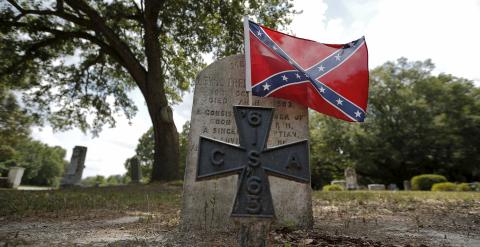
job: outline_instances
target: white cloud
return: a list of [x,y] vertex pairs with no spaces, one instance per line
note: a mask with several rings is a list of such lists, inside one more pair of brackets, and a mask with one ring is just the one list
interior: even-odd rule
[[[336,7],[340,6],[347,10],[339,11],[332,9],[323,1],[296,0],[295,4],[296,8],[305,11],[302,15],[295,17],[291,28],[297,36],[325,43],[345,43],[365,35],[369,50],[369,57],[370,67],[373,68],[387,61],[395,60],[400,57],[406,57],[410,60],[423,60],[431,58],[437,67],[436,72],[444,72],[474,80],[480,83],[480,71],[476,62],[480,54],[480,49],[476,48],[480,42],[480,34],[477,30],[480,22],[480,1],[470,0],[460,1],[430,0],[416,1],[412,0],[398,1],[385,0],[373,1],[354,1],[332,2]],[[336,17],[335,12],[344,14]],[[326,18],[327,14],[331,18]]]
[[480,77],[476,61],[480,54],[480,50],[475,48],[480,42],[480,34],[477,30],[480,22],[480,7],[476,1],[382,1],[379,5],[379,13],[372,21],[367,30],[370,54],[374,65],[380,64],[387,60],[391,60],[403,56],[413,60],[422,60],[431,58],[441,72],[451,73],[457,76],[463,76],[471,79]]

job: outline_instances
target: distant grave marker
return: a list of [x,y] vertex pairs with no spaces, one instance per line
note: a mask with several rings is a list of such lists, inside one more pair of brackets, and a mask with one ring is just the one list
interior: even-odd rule
[[386,188],[384,184],[368,184],[368,190],[385,190]]
[[397,185],[392,183],[393,184],[389,184],[388,186],[388,190],[393,191],[397,191],[398,190],[398,186]]
[[137,184],[140,183],[142,177],[140,163],[137,157],[134,157],[130,159],[130,169],[131,179],[131,183]]
[[71,160],[60,183],[61,187],[66,187],[78,185],[80,183],[85,165],[84,166],[87,151],[87,147],[81,146],[75,146],[73,150]]
[[[215,180],[208,180],[196,181],[197,172],[203,173],[197,170],[200,135],[216,140],[234,144],[241,144],[237,126],[232,109],[234,105],[248,105],[248,95],[245,89],[244,55],[236,55],[218,61],[209,66],[198,75],[195,86],[189,140],[189,146],[185,171],[183,205],[182,212],[182,227],[187,230],[193,229],[214,230],[230,230],[236,227],[233,221],[230,217],[237,192],[242,180],[238,178],[238,173],[224,177],[216,176]],[[278,223],[299,227],[308,227],[312,226],[311,189],[309,183],[301,183],[272,176],[268,177],[273,204],[273,209]],[[254,105],[275,108],[272,120],[272,127],[267,141],[267,146],[275,146],[293,142],[308,138],[308,113],[306,108],[288,101],[271,98],[261,98],[253,97]],[[216,151],[213,161],[220,162],[221,152]],[[223,161],[227,164],[227,160]]]
[[12,167],[9,169],[8,178],[8,187],[13,188],[18,188],[21,183],[22,178],[25,170],[25,168],[21,167]]
[[409,180],[404,180],[403,183],[403,187],[405,191],[407,191],[411,190],[411,184]]
[[344,172],[346,185],[345,186],[347,190],[354,190],[358,189],[357,176],[355,169],[351,167],[349,167],[344,170]]

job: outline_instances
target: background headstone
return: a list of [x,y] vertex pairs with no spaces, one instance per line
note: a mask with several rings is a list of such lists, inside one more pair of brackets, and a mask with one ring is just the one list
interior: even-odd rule
[[131,179],[131,183],[140,183],[142,177],[140,163],[138,159],[139,158],[134,157],[130,159],[130,167]]
[[86,156],[87,148],[88,147],[80,146],[75,146],[73,150],[71,160],[65,172],[64,176],[61,181],[61,187],[65,187],[77,185],[80,183],[85,166],[84,165]]
[[344,172],[346,185],[346,189],[349,190],[355,190],[358,188],[357,177],[355,169],[351,167],[349,167],[344,170]]
[[18,187],[21,183],[22,178],[24,173],[25,168],[21,167],[12,167],[9,169],[8,178],[8,186],[11,188],[18,188]]
[[384,184],[368,184],[368,190],[385,190],[386,188]]
[[407,191],[411,190],[411,184],[409,180],[404,180],[403,183],[403,187],[405,191]]
[[[230,216],[237,189],[238,175],[229,176],[207,181],[195,181],[197,168],[197,161],[199,136],[201,135],[229,143],[238,144],[239,139],[233,113],[233,105],[248,105],[248,95],[245,89],[245,67],[243,55],[236,55],[222,59],[212,64],[199,74],[196,80],[191,118],[191,126],[189,138],[189,146],[185,173],[182,215],[182,225],[184,229],[226,230],[234,228],[234,222]],[[310,227],[313,223],[311,203],[311,191],[310,184],[304,184],[275,177],[269,176],[269,180],[277,223],[301,227]],[[288,143],[308,138],[308,113],[307,108],[285,100],[270,98],[261,98],[253,97],[253,104],[275,108],[273,121],[268,140],[268,146],[274,146]]]
[[393,191],[397,191],[398,190],[398,186],[397,185],[392,183],[393,184],[389,184],[388,186],[388,190]]

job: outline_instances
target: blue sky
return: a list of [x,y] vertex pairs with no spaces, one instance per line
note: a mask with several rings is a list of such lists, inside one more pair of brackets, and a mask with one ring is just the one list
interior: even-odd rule
[[[434,73],[448,73],[473,80],[480,86],[480,71],[477,60],[480,56],[480,34],[478,30],[480,22],[480,0],[445,1],[439,0],[374,0],[370,1],[350,0],[299,0],[294,2],[297,10],[303,10],[302,14],[293,17],[293,23],[286,29],[295,35],[325,43],[346,43],[365,35],[369,51],[369,64],[371,69],[388,61],[395,60],[400,57],[405,57],[411,60],[423,60],[431,58],[437,67]],[[149,128],[151,124],[143,98],[137,89],[129,93],[140,109],[130,125],[126,119],[118,118],[116,129],[105,128],[96,139],[78,130],[62,132],[53,132],[49,126],[34,129],[33,134],[35,138],[51,145],[58,145],[68,150],[67,157],[69,161],[74,145],[82,145],[88,147],[84,176],[123,174],[125,170],[123,164],[126,159],[132,156],[139,137]],[[192,94],[187,92],[184,96],[184,102],[174,107],[174,118],[179,131],[184,122],[190,119]]]

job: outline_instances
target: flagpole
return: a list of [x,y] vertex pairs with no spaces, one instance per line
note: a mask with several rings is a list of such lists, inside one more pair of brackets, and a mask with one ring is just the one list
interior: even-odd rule
[[244,16],[244,43],[245,63],[245,84],[246,90],[248,93],[248,102],[251,107],[252,104],[252,100],[251,79],[251,73],[250,42],[250,34],[249,21],[248,16]]

